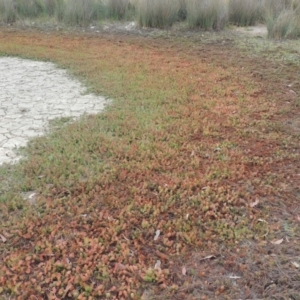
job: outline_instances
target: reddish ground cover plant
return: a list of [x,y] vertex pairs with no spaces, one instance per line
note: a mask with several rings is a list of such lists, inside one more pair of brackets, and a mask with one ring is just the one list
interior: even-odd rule
[[[278,65],[262,59],[252,58],[237,50],[231,43],[201,44],[196,40],[179,37],[169,40],[138,36],[65,34],[4,30],[0,31],[0,53],[56,62],[87,82],[94,91],[115,99],[113,104],[102,114],[88,117],[55,131],[49,136],[40,138],[29,145],[29,159],[18,166],[21,176],[14,190],[5,191],[1,205],[1,236],[0,295],[19,299],[237,299],[271,298],[276,299],[299,299],[299,260],[296,253],[299,249],[299,173],[299,97],[299,84],[294,84],[293,90],[286,85],[295,80],[299,67]],[[38,191],[37,205],[26,204],[17,194],[18,189]]]

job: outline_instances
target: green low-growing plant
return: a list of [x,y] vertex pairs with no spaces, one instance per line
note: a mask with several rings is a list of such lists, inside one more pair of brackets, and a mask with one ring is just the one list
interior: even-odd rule
[[223,29],[226,24],[228,20],[228,5],[226,1],[222,0],[186,0],[187,18],[188,23],[190,28],[194,28],[199,27],[206,30],[216,29],[217,30]]
[[229,0],[229,21],[233,24],[240,26],[249,26],[254,25],[258,21],[262,21],[263,17],[263,10],[262,1],[260,0]]
[[179,0],[140,0],[137,5],[137,20],[139,25],[143,27],[150,27],[165,28],[170,26],[177,20],[180,9],[180,4]]

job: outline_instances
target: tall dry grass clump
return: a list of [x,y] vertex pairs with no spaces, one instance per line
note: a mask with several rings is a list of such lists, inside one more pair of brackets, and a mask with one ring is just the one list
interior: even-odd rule
[[54,15],[57,4],[60,1],[58,0],[44,0],[44,7],[47,14],[51,16]]
[[14,2],[10,0],[0,0],[0,21],[3,22],[8,23],[12,23],[16,21],[17,17],[17,15]]
[[47,8],[46,1],[44,0],[14,0],[15,7],[17,14],[20,18],[34,18],[38,17],[47,13]]
[[230,23],[240,26],[249,26],[254,25],[258,21],[262,21],[263,19],[263,4],[262,0],[229,0],[229,17]]
[[131,2],[128,0],[105,0],[104,3],[106,8],[107,16],[111,18],[118,19],[120,20],[121,19],[125,18],[129,11],[132,7]]
[[65,0],[55,0],[55,4],[54,15],[56,20],[60,22],[62,22],[64,18],[65,6]]
[[295,1],[291,0],[265,0],[265,21],[267,26],[268,32],[268,37],[276,39],[292,39],[300,37],[300,1],[298,0]]
[[226,0],[186,0],[187,20],[190,28],[194,28],[199,27],[206,30],[212,30],[210,29],[220,30],[224,28],[228,21],[228,5]]
[[61,3],[60,11],[61,17],[64,22],[68,24],[75,25],[86,25],[90,23],[95,20],[99,20],[99,19],[104,17],[105,12],[104,3],[100,0],[67,0],[63,3]]
[[179,0],[179,4],[180,6],[178,14],[178,21],[185,21],[187,17],[187,8],[186,1],[188,0]]
[[300,0],[0,0],[0,22],[10,23],[24,19],[47,18],[71,25],[87,25],[95,21],[103,19],[107,17],[115,19],[131,19],[136,16],[138,25],[143,27],[166,28],[172,26],[175,21],[187,21],[189,28],[200,28],[206,30],[222,30],[229,22],[241,26],[248,26],[253,25],[259,21],[266,23],[268,31],[268,36],[275,39],[296,38],[300,37]]
[[105,16],[105,8],[102,0],[0,0],[0,19],[6,23],[17,21],[15,20],[20,19],[46,17],[52,18],[53,17],[57,20],[72,25],[80,24],[81,25],[86,25]]
[[170,27],[177,19],[180,8],[180,4],[179,0],[140,0],[137,4],[137,21],[140,27],[148,27],[163,28]]
[[0,0],[0,18],[5,22],[13,22],[18,19],[31,18],[36,18],[42,16],[51,16],[54,14],[56,1],[59,0]]

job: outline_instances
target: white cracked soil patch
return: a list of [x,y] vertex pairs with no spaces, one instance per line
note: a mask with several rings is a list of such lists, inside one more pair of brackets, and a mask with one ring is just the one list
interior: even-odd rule
[[0,164],[17,162],[21,157],[14,151],[21,147],[26,146],[28,139],[45,134],[50,121],[57,118],[68,117],[76,118],[84,114],[92,114],[97,113],[103,110],[107,101],[104,97],[100,97],[93,94],[86,94],[86,89],[80,82],[69,75],[66,70],[60,69],[53,63],[28,60],[10,57],[0,58]]

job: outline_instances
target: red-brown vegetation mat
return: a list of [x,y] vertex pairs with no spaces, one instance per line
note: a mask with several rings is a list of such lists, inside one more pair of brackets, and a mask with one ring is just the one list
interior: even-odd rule
[[[180,39],[168,40],[145,37],[108,35],[89,36],[51,33],[1,30],[0,35],[0,53],[53,61],[71,70],[74,74],[87,80],[93,90],[117,99],[109,109],[99,116],[91,116],[82,123],[73,123],[59,133],[63,142],[54,143],[42,138],[32,147],[33,154],[22,169],[26,177],[26,189],[38,190],[40,196],[36,206],[26,208],[26,219],[19,210],[11,212],[7,204],[1,205],[0,278],[0,296],[22,299],[152,299],[300,299],[299,246],[299,189],[300,177],[299,148],[299,129],[295,124],[299,114],[299,85],[294,87],[293,94],[286,85],[295,80],[298,69],[251,58],[235,49],[230,43],[202,45],[191,40]],[[80,158],[72,155],[71,147],[83,149]],[[99,163],[97,173],[93,166]],[[32,178],[38,178],[39,186]]]

